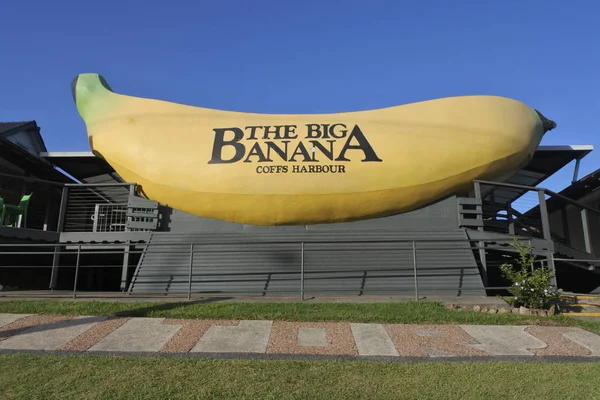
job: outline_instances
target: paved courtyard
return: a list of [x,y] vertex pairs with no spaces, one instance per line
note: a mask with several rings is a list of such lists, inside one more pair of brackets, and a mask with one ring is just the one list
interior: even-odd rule
[[600,336],[576,327],[463,325],[414,325],[392,324],[259,321],[202,320],[151,318],[117,318],[109,317],[0,314],[0,351],[65,351],[107,353],[205,354],[212,353],[303,355],[406,357],[438,358],[451,357],[526,356],[600,357]]

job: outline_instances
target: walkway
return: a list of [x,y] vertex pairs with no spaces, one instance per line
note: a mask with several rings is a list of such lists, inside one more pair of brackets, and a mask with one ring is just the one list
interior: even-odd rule
[[287,358],[308,358],[320,356],[334,356],[350,358],[375,357],[398,360],[408,357],[431,359],[471,357],[475,358],[512,357],[540,358],[550,356],[573,358],[600,358],[600,336],[579,328],[569,327],[529,326],[421,325],[347,323],[332,323],[260,321],[200,320],[152,318],[122,318],[110,317],[0,314],[0,353],[37,351],[72,352],[103,354],[174,355],[183,356],[232,356],[260,358],[276,358],[281,355]]

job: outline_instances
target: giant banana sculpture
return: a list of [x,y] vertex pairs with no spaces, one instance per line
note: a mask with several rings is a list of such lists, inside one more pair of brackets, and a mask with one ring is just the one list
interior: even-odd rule
[[349,221],[386,216],[413,210],[446,196],[470,189],[474,179],[492,180],[508,177],[528,162],[545,132],[556,126],[535,110],[515,100],[492,96],[472,96],[445,98],[374,110],[333,114],[295,115],[260,114],[222,111],[118,94],[113,92],[103,78],[96,74],[81,74],[73,81],[73,93],[77,108],[86,125],[90,145],[95,154],[104,158],[124,180],[138,183],[146,197],[180,210],[200,216],[247,224],[262,225],[314,224]]

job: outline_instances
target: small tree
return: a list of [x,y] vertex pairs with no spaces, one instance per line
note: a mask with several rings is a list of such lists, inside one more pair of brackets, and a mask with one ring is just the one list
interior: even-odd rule
[[515,307],[523,306],[528,308],[541,309],[545,309],[549,308],[551,301],[557,299],[560,294],[557,288],[551,284],[551,271],[543,265],[535,266],[535,255],[532,254],[532,249],[531,245],[526,246],[514,238],[512,245],[518,252],[517,265],[506,263],[500,267],[503,276],[513,282],[509,290],[512,296],[508,300],[509,304]]

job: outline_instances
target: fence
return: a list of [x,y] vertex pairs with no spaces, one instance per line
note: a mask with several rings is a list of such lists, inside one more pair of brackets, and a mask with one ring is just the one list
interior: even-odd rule
[[0,218],[0,225],[11,227],[60,232],[115,232],[156,230],[158,223],[158,203],[137,197],[135,183],[85,184],[66,184],[0,173],[0,209],[5,205],[12,205],[15,212],[8,214],[6,220]]
[[[185,297],[190,301],[195,294],[204,297],[215,294],[202,289],[202,285],[217,278],[227,283],[239,278],[240,272],[231,270],[216,274],[198,266],[198,260],[210,257],[211,253],[233,250],[219,250],[218,246],[229,246],[231,243],[212,243],[208,245],[193,243],[179,243],[184,250],[176,250],[160,248],[144,248],[138,249],[109,247],[105,244],[86,244],[71,245],[68,249],[56,249],[54,245],[0,245],[0,260],[10,256],[11,263],[0,267],[10,269],[46,268],[71,282],[68,294],[74,298],[85,294],[101,297],[138,296],[133,293],[117,289],[92,292],[81,289],[81,270],[89,271],[100,268],[110,270],[114,281],[112,287],[126,287],[135,280],[135,273],[130,273],[138,262],[130,263],[131,257],[141,257],[153,254],[175,254],[187,259],[187,266],[174,271],[165,265],[161,274],[152,275],[156,282],[164,283],[169,276],[171,285],[178,286],[179,290],[168,292],[171,297]],[[369,251],[359,247],[366,242],[356,241],[345,241],[340,243],[356,246],[358,251],[382,252],[386,249],[404,249],[409,256],[397,260],[398,266],[365,271],[379,274],[376,278],[412,287],[412,295],[419,301],[422,282],[441,282],[435,292],[456,291],[454,287],[444,287],[444,282],[434,280],[445,274],[445,279],[456,272],[442,266],[433,269],[423,261],[434,250],[442,253],[460,248],[471,253],[482,248],[466,240],[428,241],[390,240],[376,242],[377,247]],[[287,242],[292,248],[288,251],[297,255],[300,263],[294,269],[284,272],[285,285],[304,301],[307,291],[306,283],[317,282],[323,273],[333,274],[331,279],[333,284],[338,280],[346,279],[356,271],[348,271],[344,265],[338,265],[336,270],[321,271],[318,263],[307,263],[308,259],[316,253],[326,251],[347,251],[339,247],[340,242]],[[62,290],[43,290],[32,292],[14,291],[1,293],[6,296],[27,294],[27,296],[66,296],[68,291]],[[117,262],[93,265],[82,261],[84,257],[96,259],[107,254],[122,258]],[[30,260],[32,253],[38,257],[47,255],[47,263],[38,262],[27,265],[17,262],[18,255]],[[241,272],[246,275],[253,274],[255,279],[268,281],[269,271],[249,271]],[[512,251],[507,242],[486,246],[486,250],[494,249],[505,253]],[[254,252],[263,250],[252,249],[253,243],[248,243],[249,249],[237,250],[248,257]],[[139,295],[144,297],[165,296],[164,291],[146,292]],[[485,287],[480,284],[478,289],[495,291],[507,289],[507,286]],[[407,295],[399,287],[396,293],[392,285],[387,295]],[[57,254],[61,255],[61,264],[53,267],[51,261]],[[336,293],[358,292],[360,288],[332,290]],[[265,290],[257,290],[257,285],[251,295],[266,296]],[[539,257],[537,262],[552,265],[547,258]],[[279,242],[268,242],[268,246],[278,246]],[[479,274],[475,265],[472,272]],[[511,261],[505,258],[501,262]],[[11,251],[5,251],[8,246]]]
[[121,232],[126,230],[128,203],[129,196],[134,194],[135,184],[67,184],[64,189],[61,216],[64,221],[63,232]]

